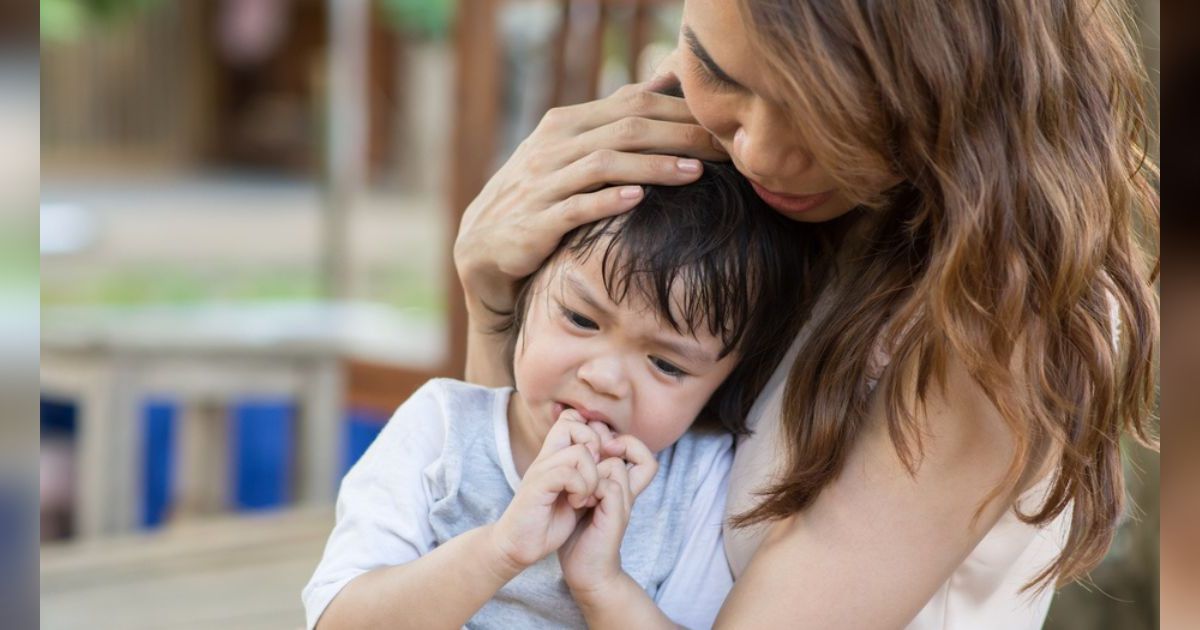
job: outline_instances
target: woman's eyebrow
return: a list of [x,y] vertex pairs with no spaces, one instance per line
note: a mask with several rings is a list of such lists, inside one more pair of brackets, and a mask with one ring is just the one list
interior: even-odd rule
[[683,35],[691,51],[712,74],[717,78],[722,81],[741,88],[742,84],[730,76],[719,66],[700,42],[693,30],[688,26],[684,25],[682,28]]

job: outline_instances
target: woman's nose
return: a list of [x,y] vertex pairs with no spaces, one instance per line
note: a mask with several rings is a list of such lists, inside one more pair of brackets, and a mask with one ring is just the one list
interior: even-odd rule
[[788,140],[794,137],[796,132],[782,129],[776,124],[760,120],[756,120],[741,125],[735,132],[733,142],[734,154],[748,177],[766,185],[784,182],[797,178],[810,168],[812,161],[805,150]]
[[585,361],[579,368],[577,372],[578,378],[589,386],[593,391],[602,396],[617,398],[622,398],[628,394],[628,383],[623,365],[619,357],[608,355],[604,355]]

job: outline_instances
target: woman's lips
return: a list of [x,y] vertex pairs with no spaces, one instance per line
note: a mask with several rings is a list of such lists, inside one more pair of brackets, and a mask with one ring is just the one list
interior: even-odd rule
[[818,207],[825,203],[835,194],[835,190],[809,195],[786,195],[773,192],[761,186],[755,182],[751,181],[752,186],[761,199],[773,208],[783,213],[802,213]]

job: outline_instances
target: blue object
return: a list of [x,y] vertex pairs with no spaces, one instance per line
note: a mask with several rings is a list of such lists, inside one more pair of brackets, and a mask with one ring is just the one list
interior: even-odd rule
[[147,400],[143,405],[142,416],[143,475],[142,526],[148,528],[153,528],[162,524],[166,518],[170,504],[174,473],[174,457],[178,407],[174,401],[159,398]]
[[385,414],[365,409],[350,409],[346,419],[343,443],[344,447],[342,463],[339,479],[344,476],[363,454],[379,434],[390,417]]
[[77,407],[72,401],[42,395],[40,399],[40,425],[42,435],[57,434],[74,435],[76,431],[77,415]]
[[232,445],[231,478],[233,482],[233,504],[237,510],[255,510],[273,508],[287,504],[291,498],[292,456],[294,449],[295,404],[287,398],[251,398],[238,401],[232,406],[231,429]]

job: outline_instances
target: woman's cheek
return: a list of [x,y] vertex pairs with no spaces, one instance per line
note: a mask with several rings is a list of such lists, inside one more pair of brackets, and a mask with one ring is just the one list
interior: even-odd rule
[[694,80],[682,79],[681,83],[689,110],[698,123],[716,137],[724,147],[724,138],[731,137],[736,127],[735,118],[732,114],[731,108],[722,104],[721,98],[711,95],[705,87]]

